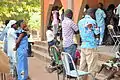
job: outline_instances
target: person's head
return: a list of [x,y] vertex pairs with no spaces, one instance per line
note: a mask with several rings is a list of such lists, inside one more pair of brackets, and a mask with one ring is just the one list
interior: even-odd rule
[[7,27],[7,23],[8,24],[10,20],[5,20],[5,24]]
[[68,9],[66,10],[64,15],[66,16],[64,17],[67,17],[71,19],[72,19],[73,15],[73,13],[71,9]]
[[85,6],[86,9],[89,9],[89,5],[87,3]]
[[113,4],[111,4],[109,5],[107,10],[114,10],[115,9],[115,5]]
[[98,4],[98,8],[99,8],[103,9],[103,5],[104,4],[100,3]]
[[55,10],[59,10],[59,7],[58,6],[54,6],[53,8],[53,12]]
[[93,19],[95,17],[94,12],[95,10],[93,8],[89,8],[86,13],[86,14],[91,16]]
[[25,30],[27,27],[26,22],[25,24],[24,20],[19,20],[19,22],[18,20],[16,24],[21,28]]
[[10,20],[6,27],[7,28],[11,28],[13,24],[16,24],[16,20]]
[[47,28],[47,30],[52,30],[52,26],[50,24]]
[[64,9],[62,9],[62,13],[64,13]]
[[10,26],[15,29],[16,31],[18,27],[16,23]]

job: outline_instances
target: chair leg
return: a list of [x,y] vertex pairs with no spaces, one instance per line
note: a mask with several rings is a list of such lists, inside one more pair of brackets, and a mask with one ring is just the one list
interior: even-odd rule
[[58,80],[59,80],[59,72],[57,67],[57,74]]
[[92,80],[95,80],[95,78],[92,74],[88,74],[92,77]]
[[77,78],[74,79],[77,80]]
[[69,80],[71,80],[70,76],[69,75]]
[[3,80],[3,73],[1,73],[1,80]]
[[63,80],[65,80],[66,76],[65,69],[63,67]]
[[116,41],[112,49],[112,53],[113,52],[116,45],[118,41]]
[[3,77],[4,75],[4,80],[6,80],[6,76],[4,72]]
[[63,80],[65,80],[66,77],[64,73],[63,74]]
[[120,41],[116,47],[115,51],[119,51],[119,49]]

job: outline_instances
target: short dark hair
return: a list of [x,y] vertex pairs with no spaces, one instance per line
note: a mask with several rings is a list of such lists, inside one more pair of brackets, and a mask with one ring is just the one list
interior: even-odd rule
[[8,24],[10,20],[5,20],[5,24],[7,27],[7,23]]
[[62,9],[62,12],[64,12],[64,9]]
[[86,13],[86,14],[90,15],[92,12],[93,14],[95,10],[93,8],[89,8]]
[[48,27],[47,25],[47,30],[51,30],[52,26],[50,24]]
[[73,11],[70,9],[68,9],[66,10],[64,15],[69,18],[72,19],[73,15]]
[[89,5],[87,3],[85,6],[86,9],[89,9]]
[[60,8],[58,6],[54,6],[52,9],[52,11],[57,10]]
[[25,21],[23,20],[19,20],[15,23],[20,27],[21,23]]
[[103,7],[103,3],[100,2],[99,4],[102,8]]
[[114,10],[115,9],[115,5],[114,4],[110,4],[107,9],[108,10]]

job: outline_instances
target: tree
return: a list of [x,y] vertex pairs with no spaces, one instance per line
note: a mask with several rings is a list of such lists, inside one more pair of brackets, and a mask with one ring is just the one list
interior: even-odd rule
[[40,26],[40,1],[38,0],[0,0],[0,21],[4,21],[8,19],[11,20],[11,19],[18,20],[22,19],[24,20],[29,24],[30,28],[34,29],[38,29]]

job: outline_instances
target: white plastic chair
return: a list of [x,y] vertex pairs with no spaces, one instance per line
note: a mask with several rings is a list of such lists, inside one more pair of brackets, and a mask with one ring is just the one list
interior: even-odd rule
[[[95,80],[95,79],[91,73],[90,72],[86,72],[77,70],[73,60],[70,54],[65,52],[62,52],[61,55],[61,57],[65,71],[65,75],[63,79],[64,80],[66,76],[76,77],[75,78],[75,80],[78,79],[76,80],[80,80],[80,77],[86,75],[91,75],[93,79],[94,80]],[[71,70],[70,71],[69,61],[70,59],[72,62],[73,68],[75,69]],[[68,79],[68,78],[67,77],[67,79]],[[70,78],[69,77],[69,79],[70,79]]]
[[[119,37],[120,39],[120,35],[117,35],[114,30],[114,26],[112,25],[108,25],[107,27],[111,37],[112,37],[112,39],[114,42],[115,43],[112,49],[112,53],[114,50],[116,52],[119,46],[120,42]],[[116,41],[115,39],[116,37]],[[118,44],[117,45],[117,43],[118,43]]]

